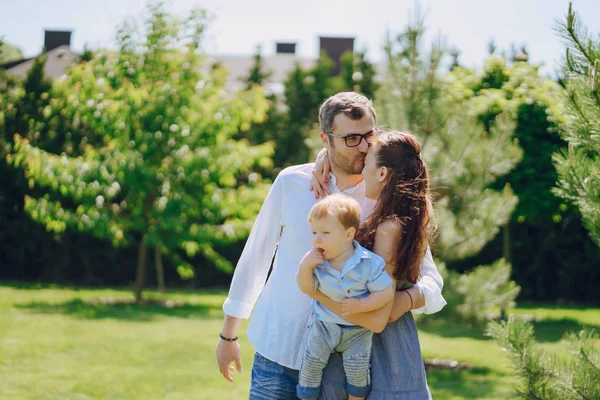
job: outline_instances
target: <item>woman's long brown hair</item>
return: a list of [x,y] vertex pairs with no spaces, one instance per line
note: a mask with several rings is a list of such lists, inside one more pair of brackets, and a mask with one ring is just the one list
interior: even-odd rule
[[377,140],[376,148],[377,152],[377,167],[386,166],[389,170],[388,178],[383,188],[372,213],[367,219],[359,231],[357,240],[368,249],[372,249],[377,228],[385,220],[393,220],[398,222],[402,228],[400,238],[397,243],[394,255],[395,266],[394,277],[398,280],[406,280],[412,283],[416,282],[420,273],[420,269],[427,247],[433,219],[433,211],[429,183],[429,174],[426,165],[420,155],[421,147],[416,137],[410,133],[394,131],[381,134]]

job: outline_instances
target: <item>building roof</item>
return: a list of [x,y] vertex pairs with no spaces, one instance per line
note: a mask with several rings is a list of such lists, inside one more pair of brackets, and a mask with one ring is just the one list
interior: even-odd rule
[[[289,74],[294,68],[297,62],[304,70],[313,66],[317,60],[301,59],[292,54],[277,54],[263,57],[264,68],[272,73],[267,80],[267,86],[272,85],[283,84]],[[236,91],[245,88],[245,79],[248,75],[254,62],[254,55],[216,55],[212,57],[214,61],[225,66],[229,70],[227,88]],[[44,53],[47,58],[44,70],[47,78],[54,79],[59,78],[65,74],[66,69],[78,60],[79,55],[71,51],[68,45],[63,45]],[[0,68],[4,69],[11,75],[24,78],[33,64],[35,58],[29,58],[0,65]]]
[[[286,79],[297,63],[304,69],[310,68],[315,65],[316,60],[298,58],[295,54],[277,54],[269,56],[263,56],[264,69],[272,73],[266,80],[267,89],[271,86],[274,92],[278,92],[277,85],[283,84]],[[214,55],[213,59],[218,63],[226,66],[229,72],[228,77],[227,88],[233,91],[243,90],[246,86],[245,79],[247,78],[254,63],[254,56],[250,55]]]
[[[78,54],[71,51],[68,45],[62,45],[43,54],[47,58],[44,69],[44,74],[46,78],[55,79],[64,75],[67,68],[76,62],[79,56]],[[19,61],[15,61],[1,65],[0,68],[5,69],[8,74],[22,78],[24,78],[29,70],[32,66],[35,58],[29,58]]]

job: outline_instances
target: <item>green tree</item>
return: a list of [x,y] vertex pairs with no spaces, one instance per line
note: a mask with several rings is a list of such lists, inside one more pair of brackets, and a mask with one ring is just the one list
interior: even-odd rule
[[274,159],[275,165],[279,168],[291,165],[309,162],[323,146],[319,137],[318,112],[320,106],[327,97],[342,91],[359,91],[372,99],[378,86],[375,80],[375,68],[366,58],[365,52],[354,53],[346,52],[341,59],[340,75],[332,76],[334,63],[325,53],[321,54],[314,66],[304,69],[298,63],[288,76],[284,84],[284,94],[282,110],[279,114],[281,118],[277,129],[273,130],[272,136],[275,143],[276,151]]
[[[445,44],[441,36],[435,39],[429,52],[424,51],[423,36],[425,31],[423,18],[417,10],[412,22],[394,40],[388,35],[386,46],[388,68],[377,96],[377,105],[381,121],[391,128],[409,130],[420,136],[423,155],[430,168],[438,225],[438,232],[434,247],[440,260],[447,263],[476,255],[499,231],[501,226],[507,222],[518,200],[508,185],[499,191],[491,189],[488,185],[512,169],[522,156],[522,151],[511,137],[515,124],[508,111],[500,113],[485,125],[477,115],[494,103],[497,94],[488,90],[477,90],[481,85],[481,77],[475,71],[456,66],[449,72],[442,71],[443,59],[446,54]],[[501,303],[509,306],[518,293],[518,288],[506,279],[506,270],[510,271],[510,264],[496,262],[492,266],[480,267],[468,281],[481,283],[481,277],[497,276],[497,291],[488,291],[488,297],[501,293],[509,293]],[[478,318],[491,312],[495,304],[491,298],[483,302],[474,282],[471,293],[465,293],[461,301],[465,309],[463,318]],[[479,304],[482,309],[474,310],[472,304]],[[454,286],[461,287],[459,279]]]
[[0,64],[6,63],[23,59],[23,52],[17,47],[11,45],[3,41],[1,36],[0,39]]
[[[450,263],[449,268],[462,271],[473,265],[490,263],[502,255],[513,265],[513,277],[523,288],[523,298],[541,300],[554,300],[558,298],[583,301],[593,301],[600,298],[592,282],[598,282],[597,263],[600,251],[591,240],[581,221],[578,209],[552,192],[558,178],[552,163],[552,155],[566,145],[560,135],[561,128],[569,118],[566,114],[560,84],[539,75],[538,66],[522,61],[510,61],[501,56],[493,56],[486,60],[479,83],[475,86],[475,92],[490,99],[485,106],[472,110],[487,128],[501,112],[508,112],[514,117],[516,124],[512,137],[523,150],[523,157],[516,166],[505,175],[498,177],[489,187],[499,191],[508,184],[519,199],[508,223],[504,224],[502,231],[475,257]],[[575,247],[579,248],[577,252],[570,251]]]
[[[364,52],[355,54],[348,52],[343,55],[341,62],[341,72],[339,76],[332,76],[333,61],[323,52],[313,67],[303,68],[297,63],[288,76],[284,84],[283,99],[272,93],[268,95],[270,106],[265,119],[262,123],[253,125],[249,132],[242,132],[240,137],[247,138],[251,143],[260,144],[271,140],[275,147],[274,163],[276,168],[272,171],[274,175],[286,166],[308,162],[322,146],[318,134],[318,110],[324,99],[335,93],[345,90],[358,90],[371,97],[378,86],[375,82],[375,68],[366,58]],[[254,57],[254,62],[247,76],[244,80],[248,88],[258,85],[267,88],[270,72],[265,69],[259,48]]]
[[272,75],[272,71],[267,70],[264,65],[263,59],[261,53],[262,47],[257,45],[256,51],[253,57],[253,64],[250,70],[248,75],[245,79],[247,86],[247,90],[251,89],[253,85],[264,86],[268,78]]
[[[256,167],[269,167],[272,149],[271,145],[251,146],[246,142],[231,139],[238,129],[248,129],[251,123],[263,119],[267,106],[263,93],[257,88],[231,95],[225,91],[226,71],[221,68],[207,68],[206,57],[198,50],[207,22],[206,12],[193,10],[186,19],[177,19],[159,4],[150,6],[143,32],[127,21],[120,27],[117,38],[119,48],[117,52],[101,52],[89,62],[73,66],[66,79],[58,82],[67,94],[66,116],[92,135],[102,137],[102,146],[85,145],[80,156],[56,155],[33,146],[24,137],[15,140],[15,154],[9,157],[13,166],[23,168],[31,185],[46,190],[43,196],[26,198],[25,207],[30,216],[51,231],[61,232],[67,228],[88,232],[109,240],[116,246],[132,243],[138,248],[135,296],[140,301],[145,280],[147,249],[153,248],[160,278],[163,253],[176,260],[181,277],[191,277],[194,271],[187,258],[199,252],[223,269],[231,269],[231,264],[215,250],[215,244],[232,241],[246,235],[267,189],[259,176],[251,171]],[[67,197],[69,201],[56,201],[57,196]]]
[[475,93],[481,78],[472,70],[458,67],[447,73],[441,72],[441,62],[445,52],[443,41],[439,38],[435,40],[429,54],[423,54],[422,38],[425,30],[423,20],[417,12],[414,21],[394,40],[389,39],[386,46],[389,67],[382,88],[378,94],[378,104],[382,121],[395,129],[408,129],[421,137],[424,154],[432,172],[432,183],[435,193],[439,226],[439,233],[436,244],[438,255],[444,261],[466,258],[479,252],[484,245],[495,236],[502,224],[507,221],[517,202],[516,198],[509,187],[496,191],[489,189],[489,184],[513,168],[522,156],[521,150],[511,137],[514,127],[514,122],[507,113],[498,114],[487,126],[478,119],[476,110],[486,109],[496,97],[494,93],[483,91]]
[[[259,123],[253,123],[250,129],[239,133],[238,138],[244,138],[254,145],[259,145],[270,142],[276,147],[279,139],[282,133],[284,114],[278,107],[280,100],[275,92],[268,92],[268,81],[273,72],[265,67],[263,58],[261,54],[261,48],[259,45],[254,56],[254,61],[248,73],[247,77],[243,80],[246,85],[247,90],[251,90],[255,85],[261,88],[267,93],[266,97],[269,103],[268,109],[263,121]],[[261,172],[270,178],[274,178],[278,172],[279,168],[273,169],[270,168]]]
[[462,273],[447,269],[444,263],[438,263],[438,269],[444,280],[444,294],[449,306],[444,308],[437,317],[462,320],[475,327],[483,328],[490,319],[504,318],[507,310],[515,307],[515,300],[520,291],[520,287],[511,279],[511,265],[502,258],[489,265],[481,265],[468,272]]
[[348,51],[342,55],[340,62],[341,66],[340,76],[343,82],[343,90],[354,91],[363,94],[368,98],[374,100],[379,85],[376,81],[376,71],[375,67],[366,57],[366,51],[358,52],[355,53]]
[[86,45],[85,43],[83,52],[80,54],[79,58],[79,62],[88,62],[92,60],[94,56],[94,52],[89,48],[87,44]]
[[284,130],[277,136],[276,147],[277,151],[274,160],[277,166],[282,167],[309,162],[313,154],[311,150],[315,146],[320,148],[321,144],[317,134],[318,128],[318,111],[321,104],[325,99],[340,90],[339,81],[332,77],[331,72],[334,66],[333,61],[323,53],[312,68],[305,70],[298,63],[288,77],[284,84],[284,101],[285,107]]
[[[597,260],[600,255],[600,250],[595,248],[583,226],[578,210],[568,202],[553,194],[551,190],[558,178],[552,163],[552,155],[565,145],[560,136],[561,128],[568,119],[561,97],[561,88],[555,81],[541,77],[538,72],[538,67],[525,62],[504,63],[503,58],[496,61],[506,79],[497,93],[507,100],[503,106],[499,101],[481,117],[490,118],[496,112],[509,108],[516,115],[516,127],[513,135],[524,152],[524,156],[514,169],[491,185],[498,189],[509,183],[520,200],[512,215],[510,223],[504,227],[504,252],[513,265],[515,279],[523,286],[524,297],[545,300],[560,298],[588,301],[600,298],[590,283],[595,281]],[[575,253],[569,250],[576,246],[581,250]]]
[[597,333],[592,330],[582,330],[579,334],[571,333],[566,336],[565,340],[570,350],[568,358],[548,353],[535,341],[532,323],[516,320],[511,316],[507,322],[491,322],[488,327],[487,335],[493,337],[508,353],[515,371],[520,380],[515,390],[516,398],[520,399],[553,400],[557,399],[566,400],[591,400],[600,398],[600,353],[593,343],[599,339]]
[[[0,256],[13,278],[30,276],[38,264],[48,266],[48,271],[52,270],[52,278],[57,280],[63,278],[62,271],[53,267],[57,265],[50,262],[50,249],[61,247],[56,239],[32,222],[24,211],[24,196],[35,192],[29,186],[27,181],[20,172],[13,169],[6,161],[12,150],[13,136],[17,134],[28,139],[32,144],[52,153],[66,152],[76,155],[79,141],[83,136],[73,135],[72,130],[60,112],[65,106],[60,93],[52,88],[52,82],[44,77],[45,56],[40,56],[34,60],[33,64],[23,81],[6,77],[0,93],[0,239],[5,245],[0,252]],[[63,253],[54,258],[66,266],[69,262],[69,255]]]
[[442,80],[440,79],[442,59],[445,53],[445,46],[442,36],[436,37],[432,43],[429,54],[423,54],[424,48],[423,38],[425,31],[424,18],[417,7],[414,13],[414,20],[407,25],[404,30],[394,36],[388,31],[384,48],[388,63],[381,89],[377,94],[380,118],[391,127],[406,129],[422,135],[422,140],[426,143],[435,126],[441,124],[444,120],[441,109],[438,105],[442,100],[441,92]]
[[555,193],[572,202],[579,208],[585,227],[589,230],[591,238],[600,246],[600,142],[599,138],[600,126],[600,41],[593,39],[570,4],[566,19],[558,24],[556,28],[561,37],[566,40],[567,47],[564,66],[565,74],[564,82],[566,91],[564,99],[570,119],[564,125],[562,136],[568,143],[568,149],[555,154],[554,161],[559,178]]
[[310,126],[314,123],[316,114],[311,114],[314,110],[314,103],[309,86],[314,82],[314,77],[307,71],[302,68],[299,63],[296,65],[284,83],[284,99],[285,111],[284,122],[285,130],[276,134],[276,152],[274,158],[275,165],[282,168],[291,165],[304,163],[308,161],[309,151],[305,144],[305,140],[310,130]]

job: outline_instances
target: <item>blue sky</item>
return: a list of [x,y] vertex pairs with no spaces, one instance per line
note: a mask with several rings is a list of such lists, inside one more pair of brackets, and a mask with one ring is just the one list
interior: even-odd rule
[[[264,55],[273,53],[275,40],[297,42],[297,52],[301,57],[314,58],[318,53],[318,36],[353,36],[358,49],[367,47],[370,58],[375,61],[383,60],[382,45],[386,29],[396,33],[405,25],[415,4],[413,0],[303,0],[299,1],[277,0],[172,0],[168,3],[175,12],[183,13],[194,6],[205,7],[217,16],[211,26],[205,47],[212,54],[252,54],[257,44],[262,44]],[[449,43],[461,50],[461,63],[470,66],[478,66],[486,55],[487,43],[493,38],[500,49],[507,49],[511,43],[527,45],[532,60],[537,63],[544,63],[543,72],[552,75],[565,48],[552,29],[554,20],[565,16],[569,0],[422,0],[419,5],[425,10],[429,37],[441,32]],[[43,44],[43,28],[73,30],[72,45],[76,51],[81,50],[86,43],[93,48],[112,46],[115,33],[115,26],[126,18],[142,13],[147,0],[105,0],[101,1],[81,0],[0,0],[0,35],[8,42],[21,48],[27,57],[38,54]],[[600,34],[600,0],[576,0],[573,7],[581,13],[590,31]]]

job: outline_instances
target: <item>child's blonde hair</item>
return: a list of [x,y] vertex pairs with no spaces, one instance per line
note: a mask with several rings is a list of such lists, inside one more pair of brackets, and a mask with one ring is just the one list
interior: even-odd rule
[[313,206],[310,211],[308,217],[308,221],[319,220],[324,218],[328,215],[337,216],[342,225],[347,229],[353,227],[357,233],[360,225],[360,212],[361,212],[359,204],[356,200],[348,196],[341,194],[333,194],[326,197]]

